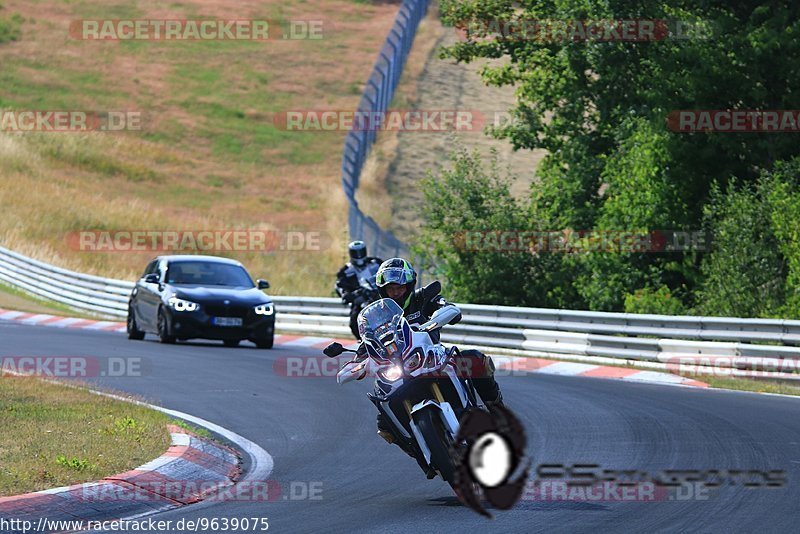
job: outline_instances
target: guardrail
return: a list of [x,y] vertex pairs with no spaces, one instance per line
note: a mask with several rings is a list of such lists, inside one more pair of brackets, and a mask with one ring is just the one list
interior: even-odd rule
[[127,297],[135,284],[130,282],[88,275],[56,267],[19,254],[0,246],[0,281],[21,289],[36,296],[53,301],[78,310],[114,317],[126,316],[127,311]]
[[[693,365],[734,369],[765,369],[764,376],[800,379],[800,373],[774,371],[800,368],[800,321],[794,320],[650,315],[465,304],[458,304],[464,313],[461,323],[445,328],[442,337],[444,342],[483,347],[511,354],[546,355],[569,359],[633,364],[645,367],[663,368],[667,366]],[[0,280],[32,294],[78,310],[115,318],[126,317],[128,295],[133,287],[133,282],[91,276],[53,266],[0,247]],[[283,331],[332,336],[349,337],[348,310],[337,298],[274,296],[277,313],[277,327]]]

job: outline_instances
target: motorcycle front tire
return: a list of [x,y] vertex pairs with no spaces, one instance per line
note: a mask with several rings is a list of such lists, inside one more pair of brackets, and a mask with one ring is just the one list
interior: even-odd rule
[[452,439],[445,427],[440,415],[435,410],[427,409],[418,414],[415,414],[415,421],[430,450],[432,466],[439,472],[443,479],[452,487],[454,487],[455,471],[455,467],[451,451]]

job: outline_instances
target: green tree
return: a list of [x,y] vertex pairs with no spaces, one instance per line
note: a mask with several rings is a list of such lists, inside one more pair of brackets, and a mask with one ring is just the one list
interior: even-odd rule
[[510,305],[559,307],[575,302],[578,297],[569,283],[573,276],[560,254],[538,254],[525,250],[508,250],[508,244],[499,243],[497,234],[507,229],[515,237],[530,229],[526,203],[518,202],[511,194],[509,188],[512,178],[502,173],[495,153],[485,165],[477,152],[469,152],[462,147],[455,150],[451,156],[452,169],[444,170],[438,175],[429,174],[422,184],[425,200],[422,212],[424,221],[420,243],[414,253],[435,263],[434,272],[448,283],[448,292],[453,298],[470,302]]
[[625,313],[631,313],[650,314],[673,315],[679,315],[686,314],[686,309],[681,300],[674,295],[669,288],[664,285],[657,289],[647,288],[639,290],[625,297]]
[[[794,135],[753,133],[675,133],[665,127],[670,111],[686,109],[800,109],[800,67],[791,59],[800,55],[800,12],[795,2],[669,0],[657,3],[628,0],[542,0],[521,2],[506,0],[441,0],[444,21],[469,29],[466,39],[444,49],[441,56],[467,62],[483,58],[503,58],[481,69],[486,84],[515,86],[517,98],[512,121],[491,129],[492,135],[509,141],[515,148],[543,148],[547,151],[528,205],[522,207],[528,220],[519,221],[521,228],[636,231],[655,230],[697,230],[706,221],[714,185],[725,192],[730,182],[740,188],[755,186],[762,174],[798,153]],[[559,287],[537,287],[536,295],[560,295],[543,301],[567,307],[624,310],[626,296],[667,287],[671,295],[680,294],[684,305],[693,305],[721,283],[722,270],[708,284],[702,281],[715,270],[697,252],[650,254],[587,253],[554,258],[535,257],[507,272],[515,279],[503,282],[510,292],[529,284],[531,270]],[[691,23],[710,32],[704,38],[668,39],[650,42],[548,40],[493,34],[498,21],[523,26],[531,20],[659,19]],[[763,246],[779,244],[788,264],[789,287],[800,289],[800,236],[779,213],[770,212],[776,241],[765,241]],[[800,206],[788,182],[763,206],[794,213]],[[532,266],[551,261],[555,274],[542,273]],[[765,314],[774,304],[763,307],[736,307]],[[715,208],[713,218],[720,222],[729,219]],[[758,269],[757,264],[741,264],[742,269]],[[745,273],[747,280],[757,280],[757,273]]]
[[756,186],[737,187],[737,182],[730,182],[724,193],[718,186],[713,189],[712,200],[706,208],[707,225],[713,237],[714,249],[705,258],[702,265],[704,281],[699,291],[697,311],[702,314],[732,316],[758,317],[775,315],[783,302],[786,268],[770,218],[769,200],[764,193],[772,185],[771,180],[763,180]]

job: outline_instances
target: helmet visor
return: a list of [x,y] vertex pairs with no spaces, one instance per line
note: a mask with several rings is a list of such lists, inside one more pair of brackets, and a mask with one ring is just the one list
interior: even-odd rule
[[398,267],[391,267],[383,270],[376,275],[376,283],[380,288],[393,283],[403,285],[411,283],[413,280],[413,274],[406,269]]

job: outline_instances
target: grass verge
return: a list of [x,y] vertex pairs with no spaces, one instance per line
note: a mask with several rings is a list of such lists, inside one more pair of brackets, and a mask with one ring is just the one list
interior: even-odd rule
[[88,319],[96,319],[99,317],[74,310],[64,305],[35,296],[4,283],[0,281],[0,309],[5,309],[32,313],[61,315],[71,317],[78,317]]
[[164,414],[125,402],[96,395],[84,389],[49,383],[34,377],[18,377],[2,374],[0,380],[0,496],[8,496],[97,480],[135,468],[163,454],[170,445],[170,435],[166,426],[171,420]]
[[703,376],[698,377],[682,375],[688,378],[696,379],[709,384],[710,387],[715,388],[757,392],[800,396],[800,387],[782,382],[769,380],[758,380],[743,378],[730,378]]
[[184,429],[198,436],[204,438],[210,438],[211,440],[212,436],[210,432],[204,428],[194,426],[189,424],[182,420],[174,419],[169,422],[174,425]]

